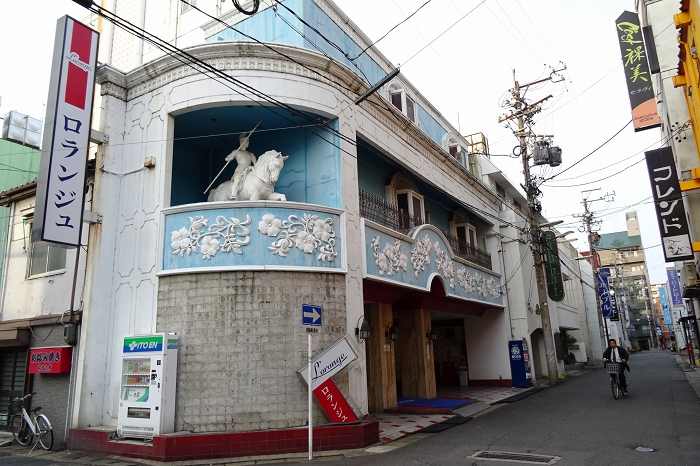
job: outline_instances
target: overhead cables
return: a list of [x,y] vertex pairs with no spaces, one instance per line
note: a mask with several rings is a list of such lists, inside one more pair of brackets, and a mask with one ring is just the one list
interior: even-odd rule
[[433,0],[428,0],[421,5],[421,6],[403,20],[394,26],[380,38],[369,45],[365,48],[356,56],[352,58],[348,58],[352,61],[354,61],[364,54],[371,48],[387,36],[393,31],[397,28],[403,24],[416,14],[424,7]]
[[[364,147],[371,152],[380,155],[382,155],[370,146],[359,143],[330,126],[328,121],[323,121],[316,119],[298,110],[233,77],[183,50],[178,48],[143,29],[136,26],[108,10],[97,5],[93,4],[91,10],[128,32],[154,45],[185,65],[190,67],[197,72],[220,83],[254,103],[298,126],[297,122],[276,111],[271,107],[253,99],[251,95],[257,97],[261,100],[271,103],[291,113],[292,116],[297,116],[314,123],[327,132],[356,147]],[[497,215],[479,208],[460,201],[470,209],[502,224],[508,225],[520,231],[525,229],[502,219]],[[320,138],[355,159],[356,155],[349,152],[336,143],[305,127],[306,131]],[[250,95],[246,94],[224,82],[222,80],[232,84],[250,93]],[[405,170],[405,168],[392,161],[396,165]]]
[[480,3],[470,10],[445,30],[423,47],[405,61],[402,65],[404,66],[434,42],[445,34],[450,30],[473,12],[483,4],[487,1],[483,0]]
[[626,128],[631,124],[633,120],[629,120],[625,125],[606,141],[589,153],[570,166],[563,170],[562,170],[546,179],[543,182],[549,181],[574,167],[590,156],[592,155],[611,141],[621,133]]

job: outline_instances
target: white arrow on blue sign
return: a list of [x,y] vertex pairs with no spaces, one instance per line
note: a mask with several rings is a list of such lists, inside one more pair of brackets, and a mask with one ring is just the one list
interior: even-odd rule
[[322,326],[322,308],[321,306],[306,304],[302,304],[302,325],[307,326]]

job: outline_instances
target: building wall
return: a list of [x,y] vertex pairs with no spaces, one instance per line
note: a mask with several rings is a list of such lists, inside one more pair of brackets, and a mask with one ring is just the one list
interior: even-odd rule
[[[51,314],[60,314],[69,310],[73,283],[73,274],[75,263],[76,249],[67,249],[64,269],[31,278],[27,277],[28,272],[29,252],[31,248],[29,222],[34,209],[35,199],[33,197],[16,203],[11,207],[8,256],[3,281],[2,320],[18,319]],[[84,255],[79,266],[76,288],[76,310],[80,307],[83,295],[83,285],[85,276]],[[87,235],[84,230],[83,243],[87,245]]]
[[[302,302],[323,306],[323,325],[312,339],[315,353],[346,335],[345,302],[345,280],[343,274],[331,274],[292,272],[225,272],[221,273],[190,274],[162,277],[159,282],[157,332],[177,332],[179,339],[176,416],[176,431],[204,432],[296,427],[304,425],[307,419],[307,389],[295,372],[306,365],[307,335],[300,323]],[[316,422],[321,421],[320,413],[316,411]]]

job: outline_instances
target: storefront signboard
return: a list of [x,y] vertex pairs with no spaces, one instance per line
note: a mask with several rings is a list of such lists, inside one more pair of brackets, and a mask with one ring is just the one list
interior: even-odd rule
[[48,374],[69,373],[71,369],[72,355],[72,347],[68,346],[58,347],[34,348],[30,349],[29,374]]

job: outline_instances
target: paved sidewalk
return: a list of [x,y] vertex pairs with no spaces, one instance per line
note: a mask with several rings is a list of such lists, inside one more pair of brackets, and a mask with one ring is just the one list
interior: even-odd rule
[[685,374],[690,384],[694,389],[697,396],[700,400],[700,368],[691,366],[689,363],[687,358],[679,354],[674,354],[676,362],[680,368]]

